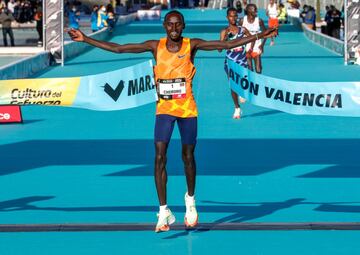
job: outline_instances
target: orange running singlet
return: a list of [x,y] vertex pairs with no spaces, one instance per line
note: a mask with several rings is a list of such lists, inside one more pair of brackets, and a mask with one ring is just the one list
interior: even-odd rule
[[154,67],[154,71],[156,83],[159,99],[157,103],[156,114],[166,114],[178,117],[186,118],[191,117],[197,117],[198,114],[196,105],[192,91],[192,80],[195,74],[196,70],[191,61],[190,38],[183,38],[181,49],[175,53],[169,52],[166,47],[166,38],[161,38],[158,45],[156,60],[156,66]]

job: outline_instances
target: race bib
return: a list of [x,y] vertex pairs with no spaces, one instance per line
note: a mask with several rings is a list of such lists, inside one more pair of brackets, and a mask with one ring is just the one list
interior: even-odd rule
[[158,88],[157,86],[159,97],[167,100],[172,99],[178,99],[185,98],[186,96],[186,82],[185,78],[177,78],[175,79],[158,79]]

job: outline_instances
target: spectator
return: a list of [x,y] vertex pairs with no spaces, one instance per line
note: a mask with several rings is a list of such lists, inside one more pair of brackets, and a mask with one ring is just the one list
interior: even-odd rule
[[331,32],[330,36],[334,37],[335,38],[340,39],[340,35],[341,21],[341,12],[334,7],[331,12],[330,16]]
[[330,36],[331,25],[330,19],[332,18],[330,18],[331,12],[331,7],[327,6],[325,8],[326,11],[324,19],[324,22],[326,22],[326,26],[323,32]]
[[10,0],[8,3],[7,7],[9,11],[13,14],[14,14],[15,8],[16,5],[15,0]]
[[97,23],[98,25],[98,11],[99,7],[98,5],[94,5],[93,8],[91,15],[91,26],[92,32],[95,32],[99,30]]
[[98,29],[101,29],[108,26],[107,21],[106,9],[105,6],[101,5],[98,11],[98,24],[97,22]]
[[19,14],[20,6],[21,2],[18,0],[15,2],[15,3],[13,15],[16,21],[19,22],[18,19],[19,21]]
[[116,3],[117,5],[116,0],[110,0],[109,3],[113,8],[114,10],[116,7]]
[[112,32],[115,26],[116,22],[114,10],[113,6],[110,4],[108,4],[107,7],[106,11],[107,15],[107,20],[106,20],[108,24],[109,30],[111,32]]
[[284,5],[284,4],[281,3],[279,6],[279,13],[278,17],[279,23],[284,24],[288,23],[287,22],[287,11]]
[[31,4],[29,1],[25,1],[24,4],[23,9],[24,7],[24,11],[23,13],[24,17],[22,18],[24,18],[24,22],[25,22],[29,23],[33,21],[34,13],[32,9]]
[[79,29],[80,13],[76,8],[75,6],[72,6],[71,11],[69,13],[69,26],[70,28]]
[[71,5],[69,1],[66,1],[64,7],[64,15],[65,17],[69,17],[69,14],[71,10]]
[[289,0],[286,2],[290,3],[291,8],[294,9],[299,9],[300,7],[300,3],[296,0]]
[[13,32],[11,26],[12,21],[14,21],[15,20],[13,16],[9,11],[7,8],[4,8],[0,15],[0,22],[2,25],[3,38],[4,46],[8,46],[7,37],[7,35],[9,35],[11,46],[15,46],[14,41],[14,37]]
[[235,8],[237,12],[238,18],[240,19],[244,17],[242,4],[240,0],[236,0],[235,2],[234,0],[234,4],[233,8]]
[[244,16],[248,15],[246,13],[246,8],[248,4],[248,0],[242,0],[242,3],[243,13],[244,11],[243,16]]
[[355,64],[360,65],[360,47],[359,45],[356,49],[355,53],[355,57],[356,61],[355,59]]
[[309,10],[309,6],[305,4],[304,5],[302,11],[300,14],[301,20],[302,18],[303,22],[306,15]]
[[7,7],[5,0],[1,0],[0,5],[0,10],[1,10]]
[[33,21],[34,15],[31,4],[29,1],[18,1],[15,3],[14,12],[14,16],[15,20],[19,23],[24,23]]
[[301,14],[304,24],[310,29],[314,30],[315,28],[316,16],[314,8],[310,6],[304,5],[304,8],[302,13]]
[[42,46],[43,42],[43,17],[42,8],[40,7],[38,7],[35,14],[34,19],[36,22],[36,29],[38,33],[39,38],[38,39],[38,46]]

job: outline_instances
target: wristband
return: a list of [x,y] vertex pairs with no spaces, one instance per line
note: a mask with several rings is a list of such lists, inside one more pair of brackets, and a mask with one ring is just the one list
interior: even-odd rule
[[259,40],[258,33],[254,34],[256,35],[256,39]]

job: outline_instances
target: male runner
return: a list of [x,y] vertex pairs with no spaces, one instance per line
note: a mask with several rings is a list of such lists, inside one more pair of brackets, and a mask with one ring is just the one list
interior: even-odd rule
[[[276,28],[279,26],[279,22],[278,18],[279,14],[279,10],[277,4],[275,0],[270,0],[268,5],[267,7],[266,14],[268,17],[268,27],[272,28],[272,27]],[[274,40],[275,39],[271,38],[270,46],[273,46],[274,44]]]
[[[237,25],[238,13],[235,8],[229,8],[227,11],[228,27],[222,30],[220,34],[220,40],[223,41],[233,40],[237,38],[242,38],[245,36],[252,36],[247,29],[243,27]],[[228,61],[233,61],[242,66],[246,68],[248,67],[245,45],[244,45],[231,49],[226,50],[226,56],[224,64],[224,68],[226,73],[228,74]],[[231,94],[234,104],[235,108],[233,116],[234,119],[240,119],[241,115],[241,111],[239,101],[239,97],[235,91],[231,90]],[[245,99],[240,97],[240,103],[244,103]]]
[[[263,20],[257,16],[257,6],[254,4],[248,4],[246,8],[246,12],[247,14],[244,18],[240,20],[239,25],[246,28],[252,35],[260,33],[260,31],[266,31],[266,29]],[[248,43],[246,46],[247,56],[249,68],[251,70],[253,70],[253,59],[255,63],[255,71],[258,73],[262,73],[261,55],[263,52],[265,41],[260,39],[255,41],[255,43]]]
[[200,39],[191,39],[182,37],[182,33],[185,26],[184,17],[179,11],[170,11],[165,17],[163,24],[167,37],[156,40],[151,40],[140,43],[134,43],[121,45],[115,43],[96,40],[86,36],[81,31],[73,29],[68,32],[73,41],[84,42],[99,48],[117,53],[131,53],[152,52],[156,62],[154,70],[156,85],[159,99],[156,105],[155,144],[156,155],[155,158],[155,181],[160,207],[158,215],[158,221],[155,230],[157,232],[169,230],[169,225],[175,222],[175,217],[167,206],[166,193],[167,176],[166,167],[166,155],[168,146],[174,126],[177,121],[182,141],[182,155],[187,183],[187,191],[185,195],[185,203],[186,207],[185,220],[186,227],[193,227],[197,225],[198,219],[194,196],[195,187],[196,167],[194,155],[197,133],[197,109],[192,90],[192,81],[196,71],[193,64],[195,55],[198,50],[220,50],[233,48],[251,42],[260,38],[266,38],[275,35],[275,29],[269,29],[261,33],[245,38],[241,38],[230,41],[207,41]]

